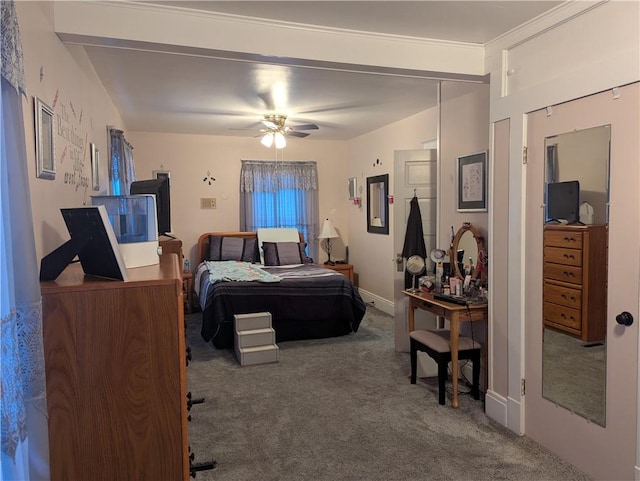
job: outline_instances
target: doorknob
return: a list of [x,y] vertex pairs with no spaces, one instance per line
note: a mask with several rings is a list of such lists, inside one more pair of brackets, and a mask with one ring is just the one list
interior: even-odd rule
[[397,254],[395,259],[397,272],[402,272],[403,270],[403,265],[404,259],[400,253],[397,253]]
[[617,315],[616,318],[617,323],[625,326],[629,326],[633,324],[633,318],[632,314],[626,311],[623,311],[623,312]]

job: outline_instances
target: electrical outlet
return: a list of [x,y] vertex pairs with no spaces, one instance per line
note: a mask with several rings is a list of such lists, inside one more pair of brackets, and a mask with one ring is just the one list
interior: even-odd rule
[[201,209],[216,209],[216,198],[202,198],[201,197],[200,202]]

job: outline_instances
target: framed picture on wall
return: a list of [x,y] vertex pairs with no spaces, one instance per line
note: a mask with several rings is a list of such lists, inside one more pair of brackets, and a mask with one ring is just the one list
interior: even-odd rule
[[480,212],[487,211],[487,151],[457,157],[457,212]]
[[100,163],[99,150],[93,142],[90,146],[91,174],[92,172],[92,190],[96,191],[100,191],[100,178],[99,180]]
[[38,178],[54,180],[56,172],[54,133],[54,114],[53,109],[43,102],[40,98],[34,97],[35,119],[35,135],[37,171],[36,174]]
[[[154,170],[153,172],[152,170],[153,177],[156,179],[163,179],[165,178],[170,179],[170,172],[171,171],[163,170]],[[170,182],[170,180],[169,179],[169,184]]]

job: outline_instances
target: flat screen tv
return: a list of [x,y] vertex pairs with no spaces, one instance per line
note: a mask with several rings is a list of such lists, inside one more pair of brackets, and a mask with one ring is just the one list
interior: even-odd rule
[[151,194],[155,195],[156,203],[158,230],[158,234],[162,235],[171,232],[170,197],[170,191],[169,178],[162,178],[136,181],[132,182],[130,189],[130,195],[147,194]]
[[578,180],[573,181],[559,182],[547,184],[545,222],[565,222],[570,224],[579,222],[580,185]]
[[73,259],[77,256],[85,274],[86,275],[118,280],[127,280],[127,270],[123,259],[120,253],[117,241],[107,214],[106,208],[102,205],[76,208],[62,208],[61,212],[71,238],[41,260],[40,280],[45,281],[55,280]]

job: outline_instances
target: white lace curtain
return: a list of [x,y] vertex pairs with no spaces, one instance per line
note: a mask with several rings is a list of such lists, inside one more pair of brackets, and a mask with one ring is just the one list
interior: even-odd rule
[[123,131],[116,129],[110,129],[110,144],[111,148],[109,169],[110,187],[110,193],[113,195],[129,195],[130,185],[135,179],[135,170],[133,158],[133,148],[129,142],[124,137]]
[[316,162],[310,161],[252,161],[242,160],[240,179],[240,229],[246,231],[254,231],[260,228],[275,227],[289,227],[298,229],[303,235],[308,245],[308,255],[316,260],[318,259],[318,178]]
[[0,276],[1,364],[2,378],[0,402],[1,442],[1,455],[0,459],[2,480],[49,479],[45,376],[42,337],[41,299],[32,220],[22,102],[28,102],[25,93],[21,43],[14,1],[0,1],[2,67],[0,117],[1,146],[0,151]]

